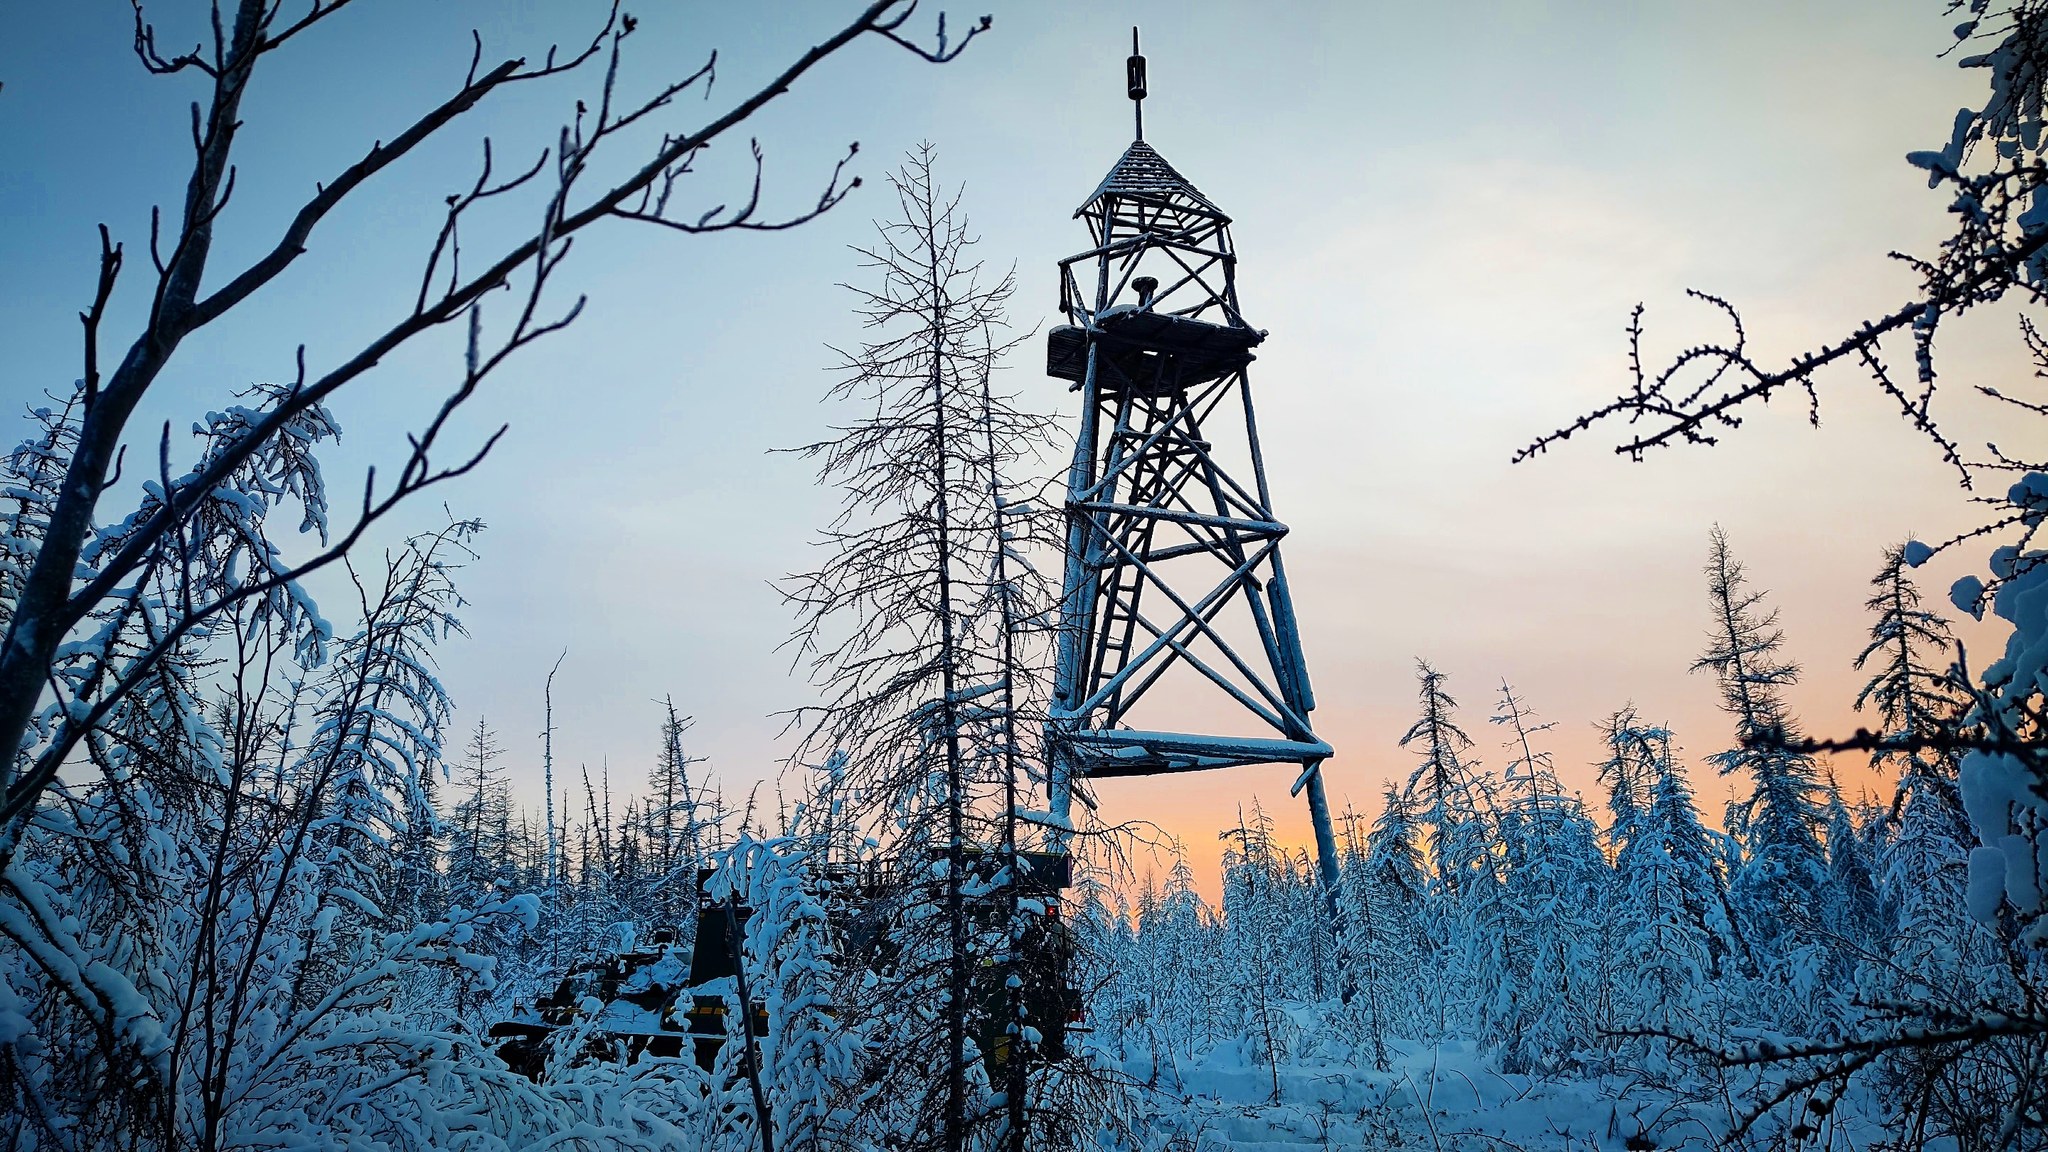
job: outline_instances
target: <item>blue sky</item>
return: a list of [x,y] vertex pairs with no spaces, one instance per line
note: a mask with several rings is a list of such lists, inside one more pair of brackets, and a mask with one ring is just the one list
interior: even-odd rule
[[[441,662],[465,724],[481,714],[498,730],[534,803],[542,677],[566,647],[557,700],[560,756],[638,780],[656,745],[658,697],[672,693],[731,794],[769,776],[785,749],[774,713],[808,699],[776,648],[792,619],[768,582],[811,561],[807,541],[835,506],[796,458],[770,454],[821,433],[830,344],[851,339],[848,249],[888,207],[878,179],[916,141],[932,140],[996,267],[1017,264],[1016,326],[1044,324],[1055,307],[1053,264],[1085,240],[1071,214],[1130,139],[1120,69],[1136,22],[1152,67],[1146,138],[1235,220],[1246,315],[1271,331],[1253,378],[1320,710],[1333,794],[1367,808],[1412,758],[1393,747],[1413,700],[1412,659],[1424,655],[1449,672],[1482,757],[1499,762],[1485,707],[1504,675],[1547,717],[1566,777],[1590,787],[1591,722],[1628,700],[1674,725],[1693,762],[1726,739],[1709,681],[1686,673],[1707,624],[1701,566],[1715,521],[1784,611],[1792,655],[1810,668],[1795,698],[1815,729],[1847,727],[1864,587],[1886,543],[1963,527],[1972,513],[1933,455],[1852,376],[1832,380],[1820,433],[1795,403],[1772,405],[1722,447],[1625,465],[1599,433],[1531,465],[1508,466],[1513,448],[1622,386],[1628,309],[1647,301],[1651,359],[1723,332],[1682,290],[1701,287],[1740,303],[1759,352],[1783,357],[1906,298],[1911,281],[1887,250],[1929,250],[1945,225],[1941,204],[1901,155],[1939,144],[1980,81],[1947,61],[1942,5],[1882,0],[1799,4],[981,2],[996,23],[958,62],[936,69],[876,41],[833,58],[747,127],[767,151],[770,208],[801,208],[851,140],[868,184],[827,217],[792,233],[688,238],[617,224],[581,240],[561,283],[591,299],[584,319],[508,367],[464,419],[468,443],[506,421],[512,431],[482,471],[437,497],[492,526],[463,582],[471,639],[450,643]],[[99,222],[129,244],[130,274],[108,327],[118,341],[138,317],[150,204],[175,205],[182,188],[191,79],[148,77],[130,55],[127,5],[11,1],[0,17],[0,396],[12,410],[74,378]],[[584,4],[362,1],[274,60],[252,89],[216,269],[261,251],[313,186],[459,81],[475,26],[490,53],[537,54],[596,18]],[[407,160],[321,229],[309,254],[260,301],[187,345],[133,426],[144,443],[167,418],[178,431],[240,384],[288,374],[295,344],[328,364],[397,315],[445,194],[465,183],[485,132],[505,156],[532,156],[597,77],[587,73],[490,102],[438,149]],[[721,52],[712,101],[678,108],[682,127],[735,99],[848,17],[852,4],[647,4],[624,73],[639,88]],[[364,464],[390,458],[457,368],[455,346],[435,340],[393,359],[334,404],[347,438],[326,463],[336,493],[355,492]],[[1211,860],[1214,831],[1254,794],[1298,826],[1285,767],[1104,788],[1113,816],[1157,819]],[[2010,316],[1984,315],[1945,347],[1952,386],[1995,381],[2021,363]],[[748,174],[744,134],[714,148],[688,194],[707,207],[743,193]],[[1011,382],[1048,409],[1072,398],[1039,374],[1035,342],[1016,358]],[[151,7],[167,46],[198,39],[198,4]],[[1950,387],[1952,429],[1977,444],[1996,426]],[[1968,557],[1928,573],[1935,599]]]

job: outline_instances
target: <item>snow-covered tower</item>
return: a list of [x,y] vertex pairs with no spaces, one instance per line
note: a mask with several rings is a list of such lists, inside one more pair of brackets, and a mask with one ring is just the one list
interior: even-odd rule
[[1294,793],[1307,792],[1325,884],[1335,883],[1335,844],[1319,765],[1333,750],[1311,728],[1313,698],[1279,548],[1288,528],[1274,515],[1246,371],[1266,333],[1249,325],[1239,310],[1229,218],[1142,139],[1145,68],[1134,31],[1128,90],[1137,107],[1135,140],[1074,216],[1087,222],[1094,247],[1060,263],[1061,305],[1067,322],[1049,332],[1047,372],[1081,393],[1081,417],[1065,502],[1066,551],[1051,726],[1053,813],[1066,818],[1078,779],[1172,773],[1259,764],[1298,764]]

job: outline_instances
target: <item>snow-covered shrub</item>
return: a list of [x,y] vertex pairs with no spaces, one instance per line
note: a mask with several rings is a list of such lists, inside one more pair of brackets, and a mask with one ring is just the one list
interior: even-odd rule
[[[833,930],[811,869],[811,850],[796,839],[757,840],[744,833],[714,856],[704,898],[714,905],[735,900],[752,912],[745,925],[742,948],[749,1003],[741,1005],[736,981],[722,981],[720,991],[729,998],[727,1020],[747,1019],[756,1005],[765,1010],[770,1027],[759,1043],[760,1078],[769,1103],[776,1147],[795,1151],[824,1146],[844,1138],[864,1102],[858,1081],[868,1030],[844,1019],[835,989],[841,980]],[[721,1052],[722,1059],[743,1046],[730,1040]]]
[[[1986,732],[1985,746],[1967,751],[1959,764],[1962,801],[1981,842],[1971,853],[1966,900],[1971,913],[1982,921],[1994,921],[2004,900],[2021,922],[2026,940],[2036,946],[2048,946],[2048,749],[2044,749],[2044,700],[2048,700],[2048,552],[2027,551],[2010,544],[1993,551],[1990,567],[1995,584],[1990,592],[1976,577],[1965,577],[1952,591],[1953,600],[1965,610],[1980,614],[1987,599],[1992,613],[2012,626],[2003,654],[1984,669],[1976,719]],[[2008,496],[2030,516],[2029,531],[2048,507],[2048,474],[2030,473]]]

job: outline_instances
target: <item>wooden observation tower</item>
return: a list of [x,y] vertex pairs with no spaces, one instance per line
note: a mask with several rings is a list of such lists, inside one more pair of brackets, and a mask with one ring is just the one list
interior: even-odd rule
[[1136,106],[1135,140],[1075,215],[1087,223],[1094,247],[1060,262],[1061,306],[1067,322],[1049,332],[1047,372],[1081,393],[1081,418],[1065,501],[1066,547],[1051,722],[1053,815],[1065,820],[1075,794],[1090,804],[1084,780],[1269,764],[1298,765],[1293,793],[1307,792],[1325,887],[1335,890],[1335,842],[1320,767],[1333,750],[1312,731],[1313,696],[1279,548],[1288,529],[1273,513],[1247,372],[1266,333],[1249,325],[1239,310],[1229,218],[1142,139],[1145,66],[1134,29],[1128,93]]

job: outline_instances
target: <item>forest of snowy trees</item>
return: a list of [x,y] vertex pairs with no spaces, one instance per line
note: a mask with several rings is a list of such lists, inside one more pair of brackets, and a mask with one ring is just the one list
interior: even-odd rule
[[[0,735],[16,742],[0,773],[0,1149],[56,1149],[1114,1149],[1203,1152],[1232,1147],[2024,1149],[2048,1148],[2048,873],[2048,553],[2031,547],[2048,508],[2048,467],[2012,445],[1968,462],[1930,416],[1937,324],[1993,301],[2048,302],[2047,3],[1962,3],[1991,94],[1920,167],[1954,191],[1958,229],[1909,305],[1776,372],[1733,345],[1699,344],[1608,406],[1530,447],[1533,455],[1616,414],[1648,420],[1626,452],[1726,435],[1739,405],[1857,364],[1971,482],[2002,481],[1983,530],[1872,556],[1858,696],[1864,732],[1809,733],[1788,702],[1800,669],[1774,606],[1718,527],[1705,545],[1696,676],[1719,692],[1727,727],[1679,734],[1622,699],[1606,717],[1547,718],[1541,685],[1460,684],[1418,660],[1411,722],[1384,760],[1408,759],[1370,810],[1344,814],[1336,889],[1255,803],[1225,819],[1219,904],[1175,845],[1151,868],[1144,830],[1050,809],[1046,685],[1060,514],[1038,470],[1059,427],[1006,381],[1014,279],[984,256],[930,145],[895,166],[873,238],[847,259],[861,341],[836,355],[839,424],[792,448],[843,501],[819,535],[819,566],[778,584],[795,618],[785,649],[818,692],[789,716],[791,755],[778,784],[729,790],[692,748],[690,703],[661,695],[658,753],[648,764],[557,763],[554,671],[535,715],[457,718],[435,654],[463,636],[463,572],[493,562],[488,530],[460,516],[378,551],[372,529],[404,500],[476,469],[490,443],[435,464],[448,418],[502,360],[576,315],[543,291],[577,230],[611,217],[688,232],[795,225],[839,203],[837,171],[811,209],[764,224],[756,202],[694,218],[669,203],[696,154],[827,55],[866,35],[944,64],[978,33],[913,37],[907,4],[880,1],[770,84],[696,130],[634,135],[701,78],[689,74],[631,108],[612,99],[631,18],[615,11],[581,54],[474,67],[458,94],[318,192],[271,254],[223,280],[205,268],[248,71],[342,7],[244,1],[215,23],[211,48],[166,58],[138,15],[136,49],[151,70],[206,78],[189,203],[164,225],[146,331],[103,373],[97,331],[124,260],[107,236],[77,385],[40,405],[0,467]],[[297,259],[332,202],[503,84],[575,71],[610,69],[542,164],[449,198],[447,226],[389,332],[338,365],[238,393],[155,453],[132,509],[114,509],[127,417],[179,344]],[[416,334],[464,332],[460,378],[385,488],[331,502],[317,455],[340,434],[332,394]],[[536,230],[457,266],[457,217],[538,188]],[[1914,575],[1935,554],[1990,544],[1989,569],[1925,600]],[[542,733],[542,802],[515,804],[503,733]],[[1949,610],[2009,624],[2007,647],[1975,668],[1952,635]],[[1605,749],[1597,766],[1558,764],[1553,724],[1592,722]],[[593,158],[628,140],[645,146],[624,182],[586,194]],[[643,1042],[689,1020],[717,1020],[717,1043],[665,1052]],[[1897,381],[1876,352],[1889,333],[1911,342],[1915,381]],[[512,1058],[503,1025],[528,1021],[541,1039],[531,1067]],[[2048,407],[1994,393],[2025,420],[2024,445]],[[1712,812],[1696,796],[1724,779],[1735,800]],[[2021,334],[2048,375],[2048,342],[2025,320]],[[1598,774],[1590,798],[1563,783],[1582,766]]]
[[[1399,1053],[1457,1038],[1490,1052],[1501,1074],[1613,1082],[1617,1099],[1635,1101],[1628,1134],[1658,1141],[1728,1135],[1709,1114],[1764,1144],[1923,1146],[1946,1138],[1965,1148],[2006,1146],[2039,1121],[2039,1039],[1971,1043],[1998,1030],[1985,1006],[2032,1004],[2033,963],[2009,915],[1972,916],[1965,887],[1971,834],[1952,748],[1881,753],[1888,794],[1846,796],[1812,757],[1775,738],[1798,730],[1783,693],[1798,677],[1772,613],[1716,530],[1706,571],[1712,635],[1695,669],[1716,677],[1732,726],[1694,766],[1680,761],[1675,734],[1625,706],[1598,724],[1609,757],[1597,766],[1603,793],[1591,802],[1561,785],[1530,702],[1504,682],[1484,713],[1499,752],[1483,755],[1440,671],[1419,663],[1416,719],[1402,740],[1416,764],[1375,818],[1347,817],[1337,944],[1330,944],[1311,861],[1273,839],[1270,819],[1256,808],[1230,829],[1221,908],[1206,905],[1185,865],[1114,900],[1103,926],[1100,1023],[1159,1077],[1224,1045],[1275,1074],[1289,1062],[1394,1069]],[[1885,739],[1957,731],[1969,708],[1941,671],[1954,654],[1944,618],[1923,607],[1898,550],[1875,577],[1869,646],[1856,661],[1871,676],[1858,698]],[[1701,813],[1689,775],[1695,769],[1733,777],[1738,795],[1725,812]],[[1932,1021],[1946,1042],[1891,1049],[1877,1040],[1902,1021]],[[1853,1080],[1852,1126],[1834,1132],[1836,1104]]]

